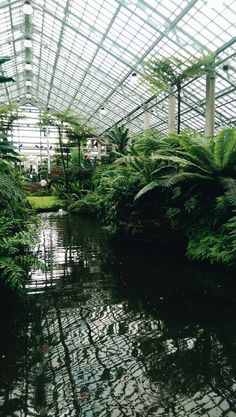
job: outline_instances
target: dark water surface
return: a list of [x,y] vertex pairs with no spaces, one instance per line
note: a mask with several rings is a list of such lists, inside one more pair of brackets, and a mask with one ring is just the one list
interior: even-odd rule
[[39,256],[48,266],[47,272],[33,271],[28,288],[29,305],[25,307],[2,296],[0,302],[0,416],[24,417],[36,416],[53,417],[77,416],[86,417],[146,417],[166,416],[236,417],[236,333],[235,296],[236,292],[226,274],[202,266],[201,270],[172,253],[162,255],[159,249],[150,246],[123,242],[109,243],[106,229],[93,220],[69,215],[44,214],[38,250]]

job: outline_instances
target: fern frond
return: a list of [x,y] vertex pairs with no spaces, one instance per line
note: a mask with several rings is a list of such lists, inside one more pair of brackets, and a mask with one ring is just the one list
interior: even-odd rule
[[236,206],[236,179],[230,178],[221,178],[221,182],[225,190],[225,194],[228,199],[232,205]]
[[159,184],[165,187],[169,187],[186,181],[199,180],[209,180],[209,177],[196,173],[185,172],[181,172],[171,176],[163,176],[160,180]]
[[156,188],[160,185],[158,181],[154,180],[156,181],[153,181],[141,189],[135,197],[134,200],[135,201],[149,192]]

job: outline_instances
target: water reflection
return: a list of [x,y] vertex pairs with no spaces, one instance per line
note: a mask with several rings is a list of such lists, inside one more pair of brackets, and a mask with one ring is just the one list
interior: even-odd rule
[[[46,261],[49,270],[44,274],[33,270],[29,290],[32,305],[30,323],[16,330],[20,341],[27,340],[22,352],[14,352],[17,359],[21,358],[21,374],[16,372],[9,385],[6,379],[0,379],[1,409],[4,417],[8,415],[24,417],[37,415],[51,417],[75,416],[88,417],[106,417],[207,416],[212,417],[223,416],[236,417],[236,388],[235,369],[236,337],[234,313],[235,309],[232,293],[225,287],[223,291],[217,278],[205,284],[209,271],[200,272],[195,270],[188,264],[172,259],[172,266],[166,259],[149,248],[131,246],[120,242],[118,246],[108,245],[106,230],[91,220],[68,216],[44,215],[44,227],[41,233],[40,244],[37,250],[40,258]],[[221,313],[214,311],[217,305]]]

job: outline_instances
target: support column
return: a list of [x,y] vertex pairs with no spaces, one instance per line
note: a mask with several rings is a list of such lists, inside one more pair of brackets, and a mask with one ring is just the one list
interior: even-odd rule
[[98,140],[97,145],[97,160],[100,164],[101,160],[101,144]]
[[175,112],[176,106],[176,100],[175,96],[171,94],[168,98],[168,133],[171,134],[175,133],[175,116],[176,110]]
[[143,129],[144,131],[149,129],[150,127],[151,112],[150,114],[146,109],[144,112],[143,127]]
[[131,134],[132,136],[131,128],[131,124],[130,120],[127,120],[126,127],[128,130],[128,136],[129,140],[128,141],[127,148],[130,148],[132,145],[132,139]]
[[48,166],[48,176],[50,176],[51,172],[51,161],[50,150],[49,137],[49,133],[48,128],[45,133],[46,133],[47,141],[47,150]]
[[205,135],[209,137],[213,137],[214,136],[215,124],[215,70],[210,70],[206,77],[206,101],[205,122]]

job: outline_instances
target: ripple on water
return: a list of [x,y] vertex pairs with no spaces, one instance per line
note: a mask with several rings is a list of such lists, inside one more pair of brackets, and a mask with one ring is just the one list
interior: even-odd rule
[[[62,417],[67,416],[94,417],[171,417],[218,416],[235,417],[235,380],[234,365],[236,332],[234,326],[224,327],[178,316],[180,307],[171,310],[174,301],[168,305],[165,311],[160,303],[160,296],[164,290],[158,280],[151,294],[146,291],[147,276],[151,276],[158,263],[156,257],[152,258],[144,275],[142,265],[149,255],[135,255],[131,249],[112,249],[107,240],[107,231],[94,221],[71,216],[43,215],[43,225],[36,250],[47,266],[46,272],[33,270],[28,287],[31,298],[32,309],[29,321],[18,333],[19,340],[26,338],[23,352],[17,351],[6,365],[11,365],[16,356],[19,365],[11,382],[0,379],[0,411],[3,415],[26,416]],[[171,268],[165,276],[170,276],[174,273]],[[165,277],[165,286],[169,292],[168,282]]]

